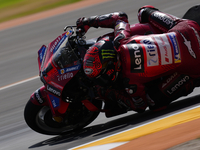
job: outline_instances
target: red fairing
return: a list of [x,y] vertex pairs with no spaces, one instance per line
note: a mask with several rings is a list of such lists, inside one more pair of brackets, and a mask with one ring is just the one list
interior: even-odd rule
[[41,87],[34,92],[31,96],[30,99],[33,104],[38,105],[48,105],[46,94],[45,90],[45,86],[43,86]]

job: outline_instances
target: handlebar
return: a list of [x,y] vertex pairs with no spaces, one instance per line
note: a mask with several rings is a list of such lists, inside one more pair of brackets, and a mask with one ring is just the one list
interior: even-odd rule
[[78,26],[65,26],[64,29],[64,31],[67,31],[68,28],[71,28],[74,32],[74,28]]
[[66,33],[67,29],[69,29],[73,30],[73,34],[75,31],[75,27],[76,29],[76,36],[79,36],[80,38],[84,35],[81,35],[81,29],[77,29],[76,27],[78,26],[73,26],[69,25],[71,26],[66,26],[65,25],[64,30]]
[[77,41],[77,43],[81,45],[85,45],[86,41],[85,43],[85,37],[82,33],[81,35],[81,29],[77,29],[76,27],[78,26],[68,25],[70,26],[65,26],[64,29],[64,31],[68,31],[66,30],[70,29],[74,32],[72,34],[76,33],[76,35],[74,36]]

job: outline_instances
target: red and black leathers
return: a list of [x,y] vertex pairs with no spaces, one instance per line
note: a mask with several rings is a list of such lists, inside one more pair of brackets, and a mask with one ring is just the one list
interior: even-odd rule
[[[199,51],[200,47],[200,27],[196,22],[189,20],[183,20],[168,14],[163,13],[151,6],[144,6],[139,11],[138,16],[140,23],[149,23],[158,29],[161,34],[142,35],[133,35],[131,31],[127,16],[123,13],[116,13],[88,18],[79,19],[79,24],[77,26],[84,29],[90,27],[108,27],[114,29],[114,45],[120,56],[125,90],[134,98],[129,100],[131,103],[135,103],[143,101],[149,104],[153,108],[157,108],[153,106],[158,103],[159,106],[166,105],[171,101],[181,96],[186,95],[192,91],[195,86],[199,86],[194,84],[194,80],[197,80],[200,76],[200,69],[198,69],[200,55]],[[161,102],[160,98],[165,98],[168,102]],[[151,81],[156,81],[153,87],[150,85]],[[142,108],[145,109],[147,105],[142,104]],[[87,69],[87,65],[84,65],[84,69]],[[87,53],[90,53],[91,49],[89,49]],[[88,60],[85,58],[84,62]]]
[[[92,79],[96,79],[94,80],[101,85],[105,85],[109,83],[111,83],[107,81],[110,80],[115,81],[117,74],[116,72],[119,71],[119,64],[120,64],[119,60],[116,60],[116,56],[114,46],[118,48],[120,45],[120,41],[125,39],[131,35],[130,25],[128,23],[128,18],[126,14],[122,12],[117,12],[113,13],[99,16],[95,16],[88,18],[79,18],[77,21],[77,28],[82,30],[78,30],[84,35],[90,27],[94,27],[96,28],[100,27],[113,28],[115,32],[111,34],[105,35],[103,37],[99,38],[97,43],[88,50],[84,58],[83,65],[84,71],[86,75]],[[139,98],[137,96],[137,99],[132,99],[132,97],[128,96],[128,97],[123,94],[117,94],[115,99],[119,99],[126,103],[126,105],[136,111],[141,112],[147,105]],[[114,42],[115,44],[111,46],[111,45],[107,43],[112,43],[114,36],[115,38]],[[113,64],[111,63],[109,62],[113,62]],[[141,109],[142,106],[142,110]]]
[[122,12],[114,12],[116,13],[112,13],[98,16],[93,16],[88,18],[82,17],[84,18],[79,18],[77,21],[77,28],[79,28],[83,30],[87,29],[86,30],[87,33],[87,31],[90,27],[94,27],[96,28],[100,27],[105,28],[113,28],[113,30],[116,25],[116,22],[119,20],[121,20],[127,23],[128,23],[128,15],[127,17],[126,13]]
[[[157,48],[159,64],[155,65],[152,64],[152,60],[155,60],[150,56],[154,53],[150,53],[146,48],[146,55],[147,63],[151,61],[151,67],[148,63],[146,68],[145,66],[146,71],[144,71],[142,76],[146,76],[145,80],[152,77],[164,76],[160,81],[154,84],[155,85],[157,84],[157,86],[151,86],[149,89],[150,97],[160,106],[169,104],[171,101],[183,96],[187,95],[193,91],[194,87],[199,86],[199,81],[200,72],[198,68],[200,62],[199,60],[200,36],[199,38],[200,29],[199,25],[195,22],[190,20],[186,20],[180,19],[171,15],[163,13],[153,8],[145,7],[141,8],[138,14],[138,17],[141,23],[147,22],[158,28],[162,32],[166,34],[153,35],[148,37],[152,38]],[[138,43],[145,45],[144,43],[145,37],[141,37],[142,40]],[[142,77],[139,77],[139,80],[142,80]],[[156,93],[151,91],[159,91]]]
[[[146,83],[153,80],[164,76],[159,82],[154,83],[154,86],[149,86],[151,88],[145,89],[145,93],[148,89],[148,94],[154,101],[157,105],[161,106],[169,104],[171,101],[188,94],[193,90],[195,86],[199,86],[196,81],[194,82],[194,79],[197,80],[200,74],[198,69],[199,61],[197,58],[199,57],[199,34],[200,28],[198,24],[194,21],[186,20],[179,19],[170,15],[162,13],[157,10],[150,8],[143,7],[139,12],[139,20],[143,23],[147,22],[158,28],[163,34],[152,35],[146,36],[136,36],[131,38],[126,44],[121,47],[122,55],[125,55],[124,58],[128,58],[126,54],[130,55],[130,51],[132,51],[132,63],[124,63],[124,67],[125,71],[128,67],[132,67],[130,72],[125,72],[125,77],[129,77],[129,81],[127,85],[137,85],[137,91],[143,91],[145,86],[147,88]],[[133,52],[132,49],[133,46],[137,47]],[[137,92],[132,95],[138,95]],[[126,66],[127,64],[131,64],[130,66]],[[136,83],[137,80],[140,83]]]

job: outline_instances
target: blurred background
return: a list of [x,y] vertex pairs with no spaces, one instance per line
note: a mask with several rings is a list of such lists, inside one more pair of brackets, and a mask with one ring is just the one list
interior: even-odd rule
[[[35,132],[28,128],[24,121],[23,114],[24,107],[30,96],[34,91],[42,85],[38,77],[37,52],[42,45],[46,45],[53,40],[59,35],[63,33],[64,26],[69,25],[75,25],[77,19],[81,17],[87,17],[119,11],[125,11],[128,15],[130,24],[138,23],[137,16],[137,12],[139,8],[145,5],[152,5],[164,12],[172,14],[178,17],[182,17],[189,8],[195,5],[199,4],[199,0],[177,0],[173,1],[165,0],[110,0],[96,5],[81,8],[81,6],[76,8],[72,11],[68,12],[44,19],[27,23],[22,25],[2,30],[0,30],[0,107],[0,150],[32,149],[32,146],[45,140],[52,138],[52,136],[47,136],[35,133]],[[56,8],[61,6],[80,1],[88,1],[86,0],[36,0],[32,1],[28,0],[0,0],[0,23],[3,23],[7,21],[47,10]],[[49,149],[66,149],[75,146],[79,144],[77,140],[72,141],[74,142],[64,142],[61,144],[50,146],[48,144],[41,147],[34,147],[33,150],[38,149],[42,150]],[[97,29],[91,28],[86,35],[88,39],[97,37],[111,31],[110,29]],[[100,115],[98,119],[90,125],[98,125],[116,119],[116,117],[107,120],[104,115]],[[18,83],[20,84],[13,85],[13,83]]]

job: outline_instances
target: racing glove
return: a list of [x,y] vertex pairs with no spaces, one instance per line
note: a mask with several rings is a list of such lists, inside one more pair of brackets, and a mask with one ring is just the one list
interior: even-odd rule
[[88,19],[84,17],[80,18],[79,18],[76,23],[77,27],[77,30],[82,36],[85,35],[85,34],[88,30],[90,27],[88,24]]
[[149,16],[155,11],[160,11],[158,9],[150,5],[146,5],[142,7],[138,10],[138,19],[140,23],[145,23],[149,22]]

